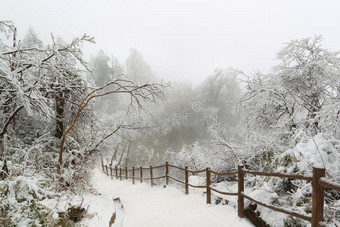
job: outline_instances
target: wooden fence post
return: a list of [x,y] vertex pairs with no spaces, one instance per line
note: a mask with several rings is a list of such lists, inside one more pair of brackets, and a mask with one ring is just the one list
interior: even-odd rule
[[108,173],[108,169],[107,165],[105,165],[106,173],[107,177],[109,174]]
[[110,167],[110,171],[111,179],[113,179],[113,170],[111,165]]
[[188,183],[189,182],[188,178],[189,180],[188,175],[188,166],[185,166],[185,193],[186,195],[189,194],[189,186]]
[[166,181],[166,185],[170,184],[169,183],[169,169],[168,162],[166,162],[165,165],[165,174],[166,178],[165,176]]
[[116,179],[118,180],[118,167],[116,165],[115,170]]
[[128,180],[128,167],[126,165],[125,170],[125,179]]
[[243,198],[242,194],[244,191],[244,178],[243,165],[238,165],[238,215],[240,218],[244,218],[244,196]]
[[134,185],[135,183],[135,167],[132,167],[132,181]]
[[104,164],[103,159],[101,160],[102,168],[103,172],[105,172],[104,168]]
[[312,227],[316,227],[320,226],[320,221],[321,223],[323,219],[324,201],[324,187],[317,182],[321,179],[320,178],[325,176],[325,170],[326,169],[322,168],[313,167],[313,171],[312,190],[312,212],[311,225]]
[[151,186],[153,186],[153,176],[152,167],[150,164],[150,174]]
[[122,181],[122,168],[120,167],[119,169],[120,181]]
[[211,190],[210,185],[211,183],[210,168],[206,168],[206,197],[207,195],[206,202],[207,204],[211,204]]
[[142,184],[143,180],[143,170],[141,166],[140,168],[140,181]]

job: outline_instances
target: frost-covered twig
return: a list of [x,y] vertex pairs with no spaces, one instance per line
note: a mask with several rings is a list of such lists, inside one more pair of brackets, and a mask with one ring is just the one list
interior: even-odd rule
[[[131,100],[129,105],[130,107],[133,103],[134,100],[137,104],[138,109],[142,108],[141,100],[145,101],[156,102],[157,99],[163,100],[165,99],[165,95],[162,89],[169,85],[167,84],[145,84],[140,86],[136,85],[131,81],[123,79],[117,79],[108,83],[103,86],[96,89],[91,92],[80,101],[77,112],[75,116],[71,125],[67,129],[64,133],[61,139],[60,147],[59,156],[58,162],[56,167],[57,169],[57,173],[60,174],[61,172],[61,165],[63,161],[63,156],[64,144],[67,136],[76,124],[79,118],[80,114],[83,110],[89,103],[93,99],[104,96],[112,94],[126,94],[130,95]],[[104,90],[105,88],[109,88],[111,90],[101,93],[97,93]]]

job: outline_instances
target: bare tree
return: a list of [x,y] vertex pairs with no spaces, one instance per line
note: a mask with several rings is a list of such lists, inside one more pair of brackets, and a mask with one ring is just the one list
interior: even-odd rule
[[139,110],[143,110],[143,102],[155,102],[158,100],[165,100],[165,95],[163,91],[164,87],[168,86],[168,84],[157,83],[140,85],[135,84],[133,81],[124,79],[117,79],[110,82],[101,87],[95,89],[91,92],[79,103],[77,113],[76,113],[72,123],[67,129],[63,135],[61,139],[59,154],[59,157],[57,165],[57,173],[60,174],[62,165],[63,159],[64,144],[67,136],[76,124],[79,118],[80,114],[89,103],[93,99],[100,97],[106,96],[112,94],[125,94],[129,95],[130,99],[129,108],[135,107]]

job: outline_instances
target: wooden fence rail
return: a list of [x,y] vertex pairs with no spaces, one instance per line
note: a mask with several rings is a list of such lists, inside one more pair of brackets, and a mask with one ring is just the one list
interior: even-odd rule
[[[311,222],[311,226],[315,227],[319,226],[323,220],[324,198],[324,187],[329,188],[340,192],[340,185],[331,181],[325,177],[325,169],[323,168],[313,167],[313,176],[309,177],[293,174],[272,173],[264,172],[259,172],[247,170],[244,169],[243,165],[239,165],[237,171],[225,173],[221,173],[213,171],[209,168],[198,170],[189,170],[187,165],[183,168],[174,165],[170,165],[167,161],[164,165],[154,166],[156,167],[151,166],[147,168],[141,167],[133,167],[130,170],[126,165],[125,169],[115,167],[113,170],[112,166],[109,167],[102,162],[102,171],[113,179],[114,175],[118,181],[118,179],[132,179],[132,183],[135,184],[135,180],[139,179],[141,183],[146,180],[150,180],[151,187],[154,185],[154,180],[157,180],[165,178],[165,184],[169,185],[169,179],[179,183],[184,184],[185,194],[189,194],[189,187],[206,189],[206,203],[211,204],[211,191],[224,195],[233,196],[238,196],[238,215],[240,218],[244,218],[244,199],[247,199],[260,205],[270,209],[296,217]],[[312,181],[312,214],[309,216],[261,202],[244,193],[244,178],[245,174],[249,174],[262,176],[286,178],[300,180]],[[211,174],[219,176],[224,176],[237,175],[238,179],[238,192],[223,192],[211,187]],[[189,173],[192,174],[205,173],[206,179],[205,185],[193,185],[189,183]],[[174,168],[184,172],[184,181],[177,179],[174,177],[169,175],[169,168]],[[165,168],[165,175],[154,177],[153,169]],[[143,170],[149,170],[149,177],[143,177]],[[134,175],[137,171],[138,176]],[[125,171],[125,175],[121,174]],[[131,172],[130,177],[128,172]]]

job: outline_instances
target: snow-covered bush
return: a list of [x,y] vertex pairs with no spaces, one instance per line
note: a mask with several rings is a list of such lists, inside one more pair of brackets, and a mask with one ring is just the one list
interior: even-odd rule
[[0,196],[1,200],[0,207],[0,225],[5,226],[40,226],[55,225],[58,220],[54,218],[56,212],[40,203],[46,198],[50,199],[55,197],[54,193],[50,191],[50,185],[45,178],[36,176],[32,177],[20,176],[10,176],[0,182]]
[[226,152],[224,147],[209,143],[202,143],[196,142],[190,145],[184,147],[178,152],[169,151],[169,157],[173,157],[170,161],[181,167],[188,166],[192,170],[199,170],[204,169],[208,167],[215,171],[222,172],[229,172],[236,169],[237,159],[236,161],[235,157]]
[[[76,196],[91,190],[89,183],[90,172],[89,163],[92,160],[84,157],[78,143],[73,139],[69,138],[66,144],[67,149],[64,154],[65,159],[63,171],[60,177],[56,172],[55,168],[58,158],[58,151],[55,145],[60,141],[46,134],[33,141],[31,145],[20,143],[20,148],[14,146],[16,140],[12,140],[13,144],[6,146],[6,162],[7,170],[6,177],[0,180],[0,214],[1,218],[0,225],[5,226],[12,226],[16,225],[29,226],[53,226],[57,224],[61,221],[67,221],[68,216],[59,216],[57,212],[67,212],[68,206],[59,207],[58,202],[61,195]],[[0,161],[1,168],[5,165],[5,161]],[[62,182],[59,181],[62,177]]]
[[[334,138],[321,133],[314,136],[309,136],[303,131],[299,131],[293,140],[296,144],[293,148],[288,149],[284,152],[278,152],[274,150],[268,151],[264,151],[259,158],[259,164],[257,170],[267,172],[277,172],[291,174],[297,174],[307,176],[312,176],[313,172],[313,166],[323,166],[326,170],[326,177],[335,182],[340,183],[339,173],[340,171],[340,141]],[[256,198],[273,205],[285,207],[289,209],[293,209],[301,213],[311,215],[311,206],[312,186],[310,182],[299,180],[293,180],[284,178],[270,177],[249,176],[247,179],[247,185],[251,187],[251,193]],[[340,211],[335,208],[339,205],[340,193],[326,188],[325,193],[325,207],[324,216],[326,222],[335,223],[340,217]],[[284,226],[294,226],[293,223],[305,226],[305,222],[290,218],[284,220]],[[266,208],[260,208],[261,212],[267,213]],[[262,191],[262,195],[258,195],[256,191]]]

